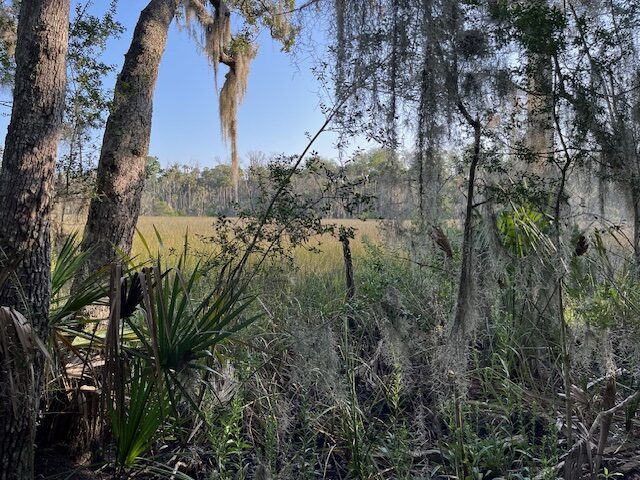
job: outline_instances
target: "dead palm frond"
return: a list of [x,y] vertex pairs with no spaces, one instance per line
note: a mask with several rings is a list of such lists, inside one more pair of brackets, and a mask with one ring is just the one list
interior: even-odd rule
[[[33,386],[34,381],[22,381],[20,377],[27,375],[33,378],[35,376],[34,365],[36,354],[42,354],[46,358],[51,359],[45,345],[33,329],[29,321],[19,312],[12,308],[0,306],[0,361],[6,363],[0,367],[7,373],[6,381],[3,386],[4,394],[11,399],[14,415],[18,417],[19,403],[25,394],[30,396],[30,392],[21,391],[22,388]],[[20,366],[16,367],[17,362]]]

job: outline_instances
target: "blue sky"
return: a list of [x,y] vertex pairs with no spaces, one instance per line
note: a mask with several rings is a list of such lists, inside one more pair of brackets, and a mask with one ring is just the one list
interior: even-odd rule
[[[186,32],[179,29],[174,24],[171,29],[156,88],[150,154],[158,157],[164,166],[175,162],[203,167],[229,162],[229,147],[222,142],[218,117],[218,103],[213,71]],[[267,33],[259,36],[259,52],[251,67],[248,91],[239,113],[239,132],[238,141],[241,157],[252,151],[262,151],[268,154],[298,154],[308,141],[305,132],[315,132],[325,120],[319,106],[321,86],[310,70],[314,64],[302,55],[293,55],[281,52],[279,44],[271,40]],[[104,58],[119,71],[130,43],[133,31],[140,12],[149,0],[120,0],[116,17],[126,29],[121,38],[110,42]],[[338,155],[333,146],[335,138],[330,132],[320,138],[315,148],[321,155],[334,158]],[[109,0],[94,0],[92,12],[99,15],[107,8]],[[8,120],[6,115],[0,118],[0,128],[4,137]],[[220,66],[218,81],[221,87],[227,67]],[[107,80],[107,87],[112,90],[116,76]],[[81,0],[71,0],[73,5]]]

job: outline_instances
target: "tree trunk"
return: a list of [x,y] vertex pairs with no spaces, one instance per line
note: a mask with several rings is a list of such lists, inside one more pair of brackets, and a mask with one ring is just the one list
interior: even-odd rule
[[115,260],[117,256],[117,248],[127,253],[131,250],[133,236],[140,209],[151,129],[153,96],[161,60],[165,47],[169,28],[177,10],[178,0],[151,0],[141,14],[135,29],[130,49],[126,55],[124,65],[116,83],[113,105],[106,124],[97,173],[97,191],[91,202],[83,240],[83,250],[91,249],[88,267],[93,270]]
[[547,55],[530,54],[528,66],[527,122],[526,143],[531,155],[529,168],[532,172],[542,175],[552,175],[555,171],[555,167],[550,160],[554,153],[554,131],[552,83],[553,74],[551,58]]
[[471,312],[474,286],[473,277],[474,253],[474,235],[473,222],[474,200],[475,183],[476,171],[480,160],[482,131],[480,120],[472,118],[462,101],[458,101],[458,109],[474,132],[474,144],[473,155],[469,169],[466,210],[465,217],[462,250],[462,255],[460,276],[454,321],[452,328],[452,335],[464,335],[469,327],[469,323]]
[[[0,266],[17,265],[14,276],[0,291],[0,304],[21,311],[30,321],[31,332],[45,341],[47,333],[47,318],[50,300],[50,226],[49,222],[57,148],[62,126],[66,81],[66,57],[68,42],[69,0],[22,0],[20,11],[17,41],[15,84],[11,120],[7,132],[0,179]],[[37,416],[42,388],[43,360],[37,350],[24,348],[18,338],[15,326],[4,317],[0,332],[4,342],[0,350],[0,480],[33,478],[34,444]]]
[[343,257],[345,268],[346,290],[346,301],[348,302],[352,301],[356,294],[354,276],[352,255],[349,237],[346,231],[341,231],[339,239],[343,247]]
[[[526,143],[530,154],[528,170],[539,175],[552,177],[556,170],[552,160],[554,153],[554,108],[553,85],[553,57],[549,52],[535,48],[527,52],[527,62],[526,71],[528,83],[527,94],[527,112]],[[536,11],[545,12],[549,8],[549,0],[530,0],[530,6]],[[553,207],[549,206],[549,211]]]

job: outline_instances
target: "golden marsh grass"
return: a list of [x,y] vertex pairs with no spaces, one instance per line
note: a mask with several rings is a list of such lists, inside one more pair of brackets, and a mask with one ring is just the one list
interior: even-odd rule
[[[138,232],[134,237],[132,256],[148,257],[144,241],[154,257],[158,252],[165,253],[175,250],[182,251],[187,236],[190,250],[200,252],[213,252],[215,245],[204,239],[214,234],[214,218],[210,217],[173,216],[140,216],[137,226]],[[342,264],[342,251],[340,243],[336,238],[329,235],[315,236],[310,239],[310,244],[318,248],[320,253],[312,252],[303,247],[295,248],[294,257],[297,265],[303,270],[320,271],[328,271]],[[381,239],[380,223],[376,220],[339,219],[324,221],[354,228],[356,237],[351,242],[353,255],[356,256],[363,252],[365,242],[379,243]],[[64,229],[66,233],[81,232],[84,225],[84,219],[68,217],[65,222]],[[161,247],[156,230],[162,242]]]
[[[139,219],[137,228],[149,247],[150,251],[154,254],[161,248],[155,230],[157,230],[162,241],[162,250],[167,251],[171,249],[182,249],[187,234],[190,248],[197,251],[212,251],[216,247],[212,243],[203,241],[203,237],[210,237],[214,232],[214,219],[210,217],[182,217],[144,216]],[[294,252],[295,261],[300,268],[316,271],[324,271],[329,270],[342,263],[342,252],[340,243],[337,239],[328,235],[312,237],[310,244],[318,247],[321,253],[315,253],[301,247],[296,248]],[[381,237],[378,221],[372,220],[365,221],[349,219],[327,220],[327,221],[354,228],[356,236],[352,242],[353,255],[357,255],[363,251],[365,241],[377,243]],[[148,253],[139,235],[135,235],[132,254],[144,256]]]

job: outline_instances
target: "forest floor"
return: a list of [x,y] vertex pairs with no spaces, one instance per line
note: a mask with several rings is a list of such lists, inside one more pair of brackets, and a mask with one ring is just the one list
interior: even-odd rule
[[68,479],[77,480],[100,480],[106,477],[88,466],[84,465],[82,461],[73,461],[65,450],[57,448],[40,448],[36,450],[35,467],[35,480],[53,480],[57,479],[62,480]]

